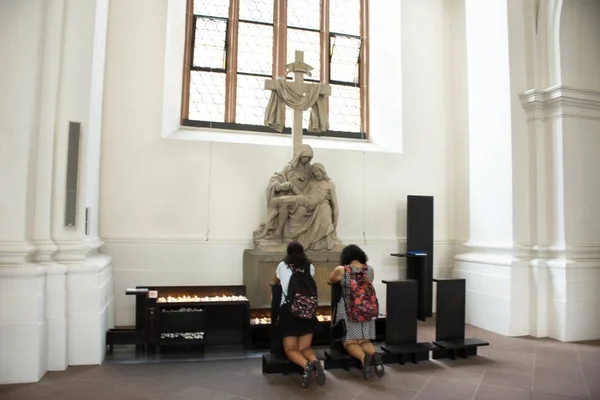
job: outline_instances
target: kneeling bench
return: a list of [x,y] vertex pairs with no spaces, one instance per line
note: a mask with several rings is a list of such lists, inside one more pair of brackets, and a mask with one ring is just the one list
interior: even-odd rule
[[436,345],[436,349],[432,352],[432,359],[450,359],[454,360],[458,357],[466,358],[477,355],[477,348],[481,346],[489,346],[488,342],[475,338],[465,338],[465,309],[466,283],[465,279],[434,279],[437,285],[436,320],[436,339],[433,343]]
[[[262,370],[263,374],[271,374],[280,373],[287,375],[291,372],[303,373],[303,369],[299,366],[288,359],[284,353],[282,340],[277,333],[276,326],[279,310],[279,306],[281,302],[282,289],[280,284],[271,284],[272,293],[271,316],[270,353],[262,355]],[[323,360],[324,356],[322,352],[315,351],[318,360]]]

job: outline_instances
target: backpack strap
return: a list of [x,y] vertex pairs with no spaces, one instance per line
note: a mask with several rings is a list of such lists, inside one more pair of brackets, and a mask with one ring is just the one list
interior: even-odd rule
[[292,276],[290,276],[290,278],[288,282],[288,287],[286,288],[285,303],[285,304],[289,306],[289,289],[290,283],[292,279],[294,273],[298,271],[297,270],[294,266],[288,265],[288,267],[291,271],[292,272]]
[[290,304],[289,297],[289,283],[292,281],[293,275],[299,273],[297,274],[303,273],[306,271],[304,270],[301,271],[301,270],[292,265],[290,265],[287,267],[291,269],[292,275],[288,283],[288,287],[286,289],[285,304]]
[[[341,296],[344,303],[344,307],[346,308],[347,307],[346,302],[346,293],[344,289],[344,284],[343,286],[341,280],[340,283]],[[345,265],[347,266],[344,266],[345,274],[346,272],[349,276],[352,272],[352,270],[350,266],[349,265]]]

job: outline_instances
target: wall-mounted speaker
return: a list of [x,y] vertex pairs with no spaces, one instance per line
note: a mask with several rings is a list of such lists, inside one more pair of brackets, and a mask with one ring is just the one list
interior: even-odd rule
[[77,122],[70,122],[69,125],[68,140],[67,163],[66,186],[65,217],[64,227],[71,227],[73,228],[77,226],[77,205],[78,173],[81,130],[81,123]]
[[422,252],[427,254],[427,261],[425,270],[423,276],[425,283],[423,292],[420,291],[420,303],[424,305],[425,317],[432,317],[433,270],[433,262],[434,256],[433,252],[434,218],[434,200],[433,196],[425,196],[409,195],[407,198],[407,253],[412,252]]
[[85,213],[85,235],[89,235],[90,231],[90,217],[91,219],[90,209],[91,208],[87,207]]

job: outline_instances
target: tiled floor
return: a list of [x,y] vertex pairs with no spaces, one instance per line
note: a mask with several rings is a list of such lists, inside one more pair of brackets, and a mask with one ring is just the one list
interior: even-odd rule
[[[479,356],[467,360],[422,362],[417,365],[388,366],[384,378],[366,382],[362,381],[358,370],[345,371],[341,370],[327,371],[328,379],[326,386],[302,390],[299,385],[300,375],[262,375],[260,358],[238,360],[141,364],[116,364],[88,367],[71,367],[65,372],[49,373],[37,384],[0,386],[0,400],[46,400],[50,399],[97,400],[109,399],[120,400],[220,400],[243,399],[263,400],[272,399],[408,399],[431,400],[469,399],[490,400],[545,400],[600,399],[600,341],[592,343],[564,344],[549,339],[509,338],[468,327],[468,337],[479,337],[490,342],[491,346],[480,349]],[[419,327],[420,340],[432,340],[433,326],[426,324]]]

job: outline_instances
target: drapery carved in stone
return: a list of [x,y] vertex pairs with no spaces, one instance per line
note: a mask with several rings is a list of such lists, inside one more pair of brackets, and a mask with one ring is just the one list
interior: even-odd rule
[[295,110],[299,110],[303,111],[311,109],[308,131],[315,132],[323,132],[329,130],[329,121],[325,106],[325,97],[320,94],[320,86],[316,84],[308,86],[308,92],[304,95],[296,93],[282,77],[274,80],[276,88],[272,91],[265,115],[265,125],[270,127],[279,132],[283,132],[286,105]]

